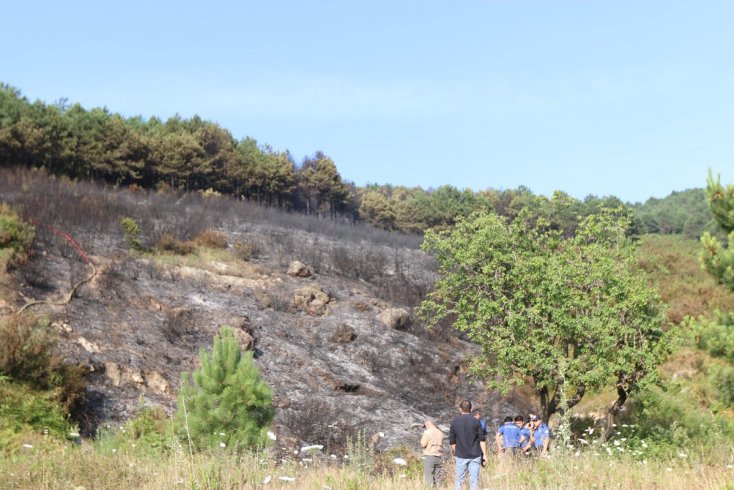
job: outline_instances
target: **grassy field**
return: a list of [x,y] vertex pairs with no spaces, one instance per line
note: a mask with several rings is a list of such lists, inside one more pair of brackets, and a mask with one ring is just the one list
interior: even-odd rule
[[[275,461],[266,454],[235,456],[227,453],[189,456],[184,450],[164,456],[137,455],[133,452],[112,453],[88,443],[78,447],[61,446],[47,438],[39,437],[16,454],[0,459],[0,479],[3,488],[24,489],[171,489],[239,489],[284,488],[317,490],[332,489],[423,489],[421,462],[417,455],[405,455],[408,465],[400,466],[389,460],[374,460],[369,466],[340,462],[336,465],[328,458],[303,464],[292,461]],[[734,489],[734,449],[727,447],[707,455],[690,451],[668,460],[645,460],[630,454],[608,454],[590,449],[582,453],[553,454],[550,458],[515,462],[493,459],[481,475],[480,488],[505,489],[573,488],[624,489]],[[453,475],[453,467],[448,461],[444,466],[448,475]],[[451,477],[441,488],[453,488]]]

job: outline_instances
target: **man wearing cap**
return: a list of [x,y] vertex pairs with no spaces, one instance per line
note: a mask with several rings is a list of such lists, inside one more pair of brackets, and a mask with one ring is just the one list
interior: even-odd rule
[[478,490],[480,466],[486,465],[487,459],[487,450],[480,422],[471,415],[472,405],[469,400],[463,400],[460,405],[460,415],[453,420],[450,427],[449,439],[452,452],[455,458],[455,490],[461,490],[464,486],[467,470],[469,474],[469,482],[470,490]]
[[440,468],[442,456],[442,450],[444,434],[435,425],[432,421],[426,420],[424,423],[425,430],[421,439],[421,445],[424,455],[424,478],[426,487],[438,487],[440,483]]
[[534,449],[543,457],[547,455],[550,441],[550,433],[549,429],[540,416],[533,416],[531,419],[531,441]]

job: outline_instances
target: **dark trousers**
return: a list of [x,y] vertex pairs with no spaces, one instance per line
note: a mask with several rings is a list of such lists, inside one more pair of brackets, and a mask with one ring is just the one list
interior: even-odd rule
[[440,484],[440,471],[442,459],[440,456],[424,456],[424,479],[426,487],[438,487]]

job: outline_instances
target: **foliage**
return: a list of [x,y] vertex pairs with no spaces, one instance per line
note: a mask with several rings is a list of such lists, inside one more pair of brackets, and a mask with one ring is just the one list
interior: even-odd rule
[[705,231],[716,234],[721,234],[718,226],[707,204],[705,190],[697,188],[672,193],[664,198],[650,198],[642,204],[638,203],[632,206],[634,213],[633,229],[638,235],[651,234],[675,234],[682,235],[688,238],[698,239]]
[[5,272],[9,264],[16,258],[23,258],[31,246],[35,233],[34,227],[23,221],[11,208],[7,203],[0,203],[0,273]]
[[7,377],[0,376],[0,453],[16,451],[22,442],[17,438],[28,430],[37,433],[47,433],[63,439],[67,438],[75,429],[69,422],[67,414],[57,400],[57,394],[55,390],[35,388],[28,384],[13,380]]
[[646,235],[641,237],[635,248],[635,268],[646,274],[651,284],[656,287],[664,302],[669,305],[667,312],[668,326],[677,325],[687,317],[697,317],[703,315],[708,318],[713,318],[716,310],[727,311],[734,310],[734,293],[721,285],[701,268],[698,258],[701,243],[678,235]]
[[0,344],[0,372],[18,380],[24,380],[39,384],[46,384],[51,370],[52,351],[56,344],[56,337],[47,319],[43,319],[27,314],[13,315],[0,319],[0,336],[3,340]]
[[[663,309],[659,296],[645,284],[644,278],[632,273],[630,248],[624,238],[629,220],[610,211],[582,219],[575,235],[566,239],[542,217],[537,218],[522,210],[513,222],[493,214],[478,214],[459,221],[452,231],[426,233],[423,249],[435,254],[440,264],[440,279],[421,307],[422,315],[432,324],[445,317],[455,318],[455,326],[483,347],[483,355],[475,360],[474,370],[487,378],[490,386],[506,390],[513,384],[521,384],[530,378],[545,416],[576,405],[584,393],[615,382],[622,401],[647,376],[653,376],[667,346],[662,329]],[[564,391],[568,399],[567,408],[558,405]]]
[[266,441],[266,433],[275,415],[272,405],[272,392],[265,382],[261,380],[258,368],[254,365],[252,352],[242,353],[232,330],[223,326],[215,338],[211,353],[204,350],[200,352],[200,366],[191,376],[187,373],[182,373],[182,385],[178,399],[178,419],[185,427],[186,434],[197,450],[218,447],[222,444],[234,450],[262,446]]
[[689,330],[696,346],[705,351],[712,356],[726,360],[731,363],[734,363],[734,313],[718,313],[714,319],[707,319],[703,317],[688,320],[685,325]]
[[[701,262],[703,267],[723,284],[734,291],[734,248],[724,245],[711,233],[705,232],[701,239],[703,247],[701,254]],[[734,185],[722,186],[719,175],[715,180],[710,170],[707,180],[706,196],[708,204],[715,219],[727,235],[728,244],[734,243]]]
[[139,240],[140,231],[140,227],[137,221],[130,217],[123,217],[120,221],[120,225],[122,226],[124,234],[130,248],[134,250],[140,250],[143,248]]
[[161,409],[157,407],[143,407],[135,417],[129,420],[118,429],[109,428],[101,430],[97,436],[96,447],[105,453],[161,454],[169,452],[174,448],[176,441],[172,419]]

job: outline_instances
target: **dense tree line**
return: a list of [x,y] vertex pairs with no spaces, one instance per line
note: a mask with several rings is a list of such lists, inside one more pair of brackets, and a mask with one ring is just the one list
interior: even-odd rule
[[[43,168],[52,173],[76,179],[91,179],[121,186],[135,186],[166,191],[213,191],[255,201],[264,205],[328,217],[366,222],[382,229],[420,233],[429,228],[446,228],[475,211],[491,211],[511,219],[527,207],[537,216],[544,216],[567,235],[572,234],[580,219],[606,207],[616,208],[624,205],[618,198],[589,196],[581,201],[559,192],[560,201],[534,194],[527,188],[501,190],[489,189],[476,192],[447,185],[435,189],[373,184],[360,188],[342,178],[334,161],[319,150],[297,163],[288,151],[277,151],[249,137],[237,139],[227,129],[197,116],[187,119],[176,115],[164,121],[158,118],[125,117],[102,108],[86,109],[79,104],[31,102],[12,86],[0,84],[0,165]],[[711,218],[702,190],[692,190],[633,206],[635,217],[631,231],[635,233],[683,233],[697,237],[710,225]]]

